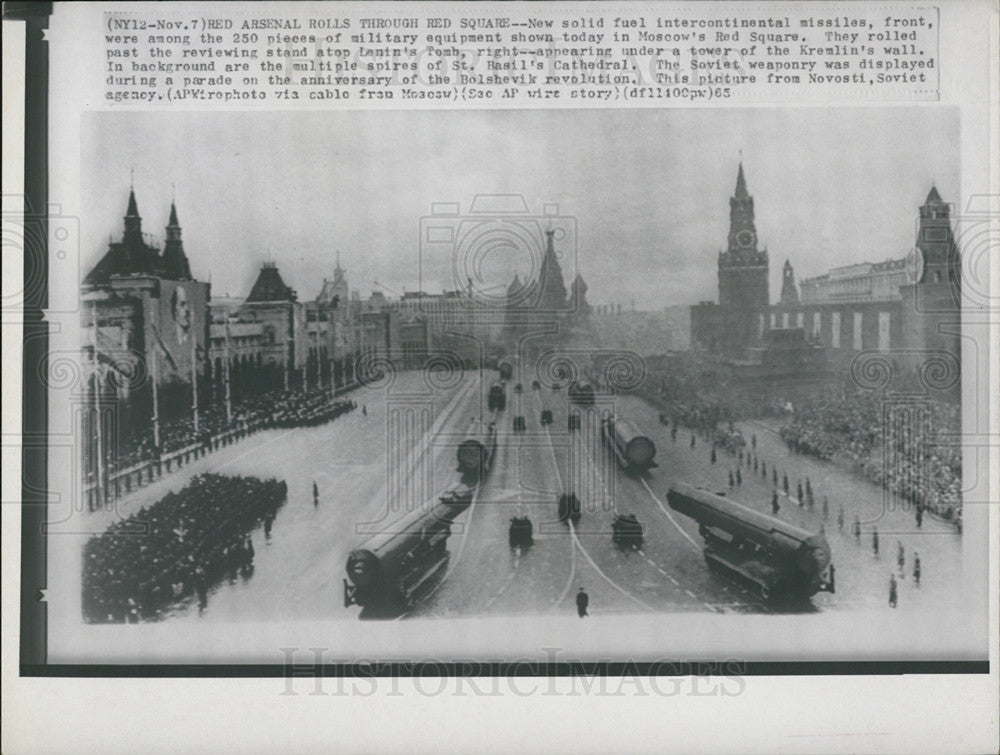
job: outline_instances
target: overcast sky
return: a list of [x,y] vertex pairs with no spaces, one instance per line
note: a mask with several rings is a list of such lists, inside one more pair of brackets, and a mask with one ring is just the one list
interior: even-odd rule
[[[789,257],[799,279],[820,274],[837,265],[905,256],[915,241],[917,211],[934,181],[945,201],[959,202],[959,127],[957,111],[933,105],[901,108],[784,108],[677,110],[371,111],[333,112],[107,113],[89,114],[84,121],[82,242],[85,272],[105,253],[109,233],[120,239],[132,167],[143,230],[163,238],[174,184],[185,246],[195,277],[212,280],[213,295],[246,296],[263,261],[272,259],[302,300],[315,298],[339,251],[351,287],[367,298],[378,280],[390,296],[420,287],[432,292],[456,287],[453,261],[442,244],[421,252],[420,219],[430,213],[432,202],[461,202],[465,212],[476,194],[522,194],[535,217],[548,202],[577,224],[577,239],[567,235],[560,250],[569,279],[579,265],[593,304],[615,302],[650,309],[717,298],[716,253],[726,245],[729,207],[741,151],[748,187],[755,200],[758,237],[770,252],[772,301],[780,294],[781,265]],[[505,286],[514,270],[528,272],[531,257],[499,246],[487,255],[482,274]]]

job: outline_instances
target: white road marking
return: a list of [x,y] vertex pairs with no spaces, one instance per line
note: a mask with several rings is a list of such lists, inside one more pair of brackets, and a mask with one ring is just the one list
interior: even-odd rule
[[691,544],[694,548],[700,552],[702,551],[702,547],[681,527],[652,490],[645,479],[640,478],[640,480],[647,491],[673,525]]

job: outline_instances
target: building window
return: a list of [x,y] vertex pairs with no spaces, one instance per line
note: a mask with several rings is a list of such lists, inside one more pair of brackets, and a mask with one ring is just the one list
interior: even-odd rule
[[853,348],[855,351],[859,351],[863,349],[862,327],[863,327],[863,312],[853,312]]
[[758,337],[762,339],[765,328],[765,321],[764,314],[760,312],[759,317]]
[[888,351],[890,348],[890,312],[883,311],[879,313],[878,346],[879,351]]
[[782,312],[782,328],[787,329],[789,326],[789,312]]
[[831,318],[831,347],[839,349],[841,346],[840,340],[841,332],[841,313],[838,311],[833,311]]
[[817,311],[813,313],[813,331],[814,337],[819,338],[821,334],[821,313]]
[[804,312],[799,312],[796,316],[796,328],[804,328]]
[[772,312],[770,315],[770,325],[771,329],[777,328],[776,327],[776,313]]

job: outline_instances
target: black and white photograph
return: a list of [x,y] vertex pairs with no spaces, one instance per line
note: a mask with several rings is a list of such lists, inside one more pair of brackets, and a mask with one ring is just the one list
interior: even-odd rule
[[[583,654],[664,652],[655,633],[714,627],[708,638],[681,641],[690,651],[747,650],[775,659],[824,659],[831,644],[858,658],[970,658],[985,654],[985,573],[964,567],[963,505],[980,459],[963,460],[959,302],[963,267],[951,213],[959,197],[958,113],[887,108],[861,110],[505,111],[201,114],[95,114],[84,119],[82,173],[104,188],[85,197],[81,291],[80,498],[87,534],[59,539],[67,563],[49,599],[49,628],[73,652],[107,653],[100,636],[120,624],[141,625],[115,642],[115,654],[153,652],[153,657],[272,661],[279,656],[239,627],[278,621],[344,629],[331,652],[371,651],[378,632],[356,622],[391,621],[392,653],[530,652],[543,638],[571,634]],[[792,636],[775,646],[765,616]]]
[[979,751],[997,738],[997,229],[996,70],[996,0],[921,7],[889,1],[882,8],[858,3],[155,3],[7,4],[4,59],[25,69],[4,81],[4,751],[423,751],[822,752]]

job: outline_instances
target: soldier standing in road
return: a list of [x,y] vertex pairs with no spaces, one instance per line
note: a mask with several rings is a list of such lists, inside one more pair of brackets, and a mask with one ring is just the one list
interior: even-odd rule
[[900,573],[900,578],[905,579],[905,550],[901,541],[897,541],[897,566]]
[[753,460],[753,469],[755,473],[758,471],[758,458],[755,453]]
[[898,596],[897,583],[894,575],[890,575],[889,598],[889,605],[893,608],[897,608],[897,598]]
[[878,533],[876,528],[873,528],[872,539],[872,544],[874,556],[877,559],[879,555],[879,538]]
[[692,433],[690,441],[690,448],[693,448],[692,449],[696,447],[696,437],[694,433]]
[[797,491],[798,504],[801,508],[804,502],[803,487],[800,479],[797,483]]
[[734,481],[734,477],[732,472],[731,469],[728,473],[728,484],[730,488],[734,487],[735,483]]
[[923,517],[923,505],[918,503],[916,507],[916,526],[921,529]]
[[582,618],[589,615],[587,610],[589,605],[589,597],[582,587],[581,587],[576,597],[577,608],[579,617]]
[[363,405],[362,410],[363,415],[366,416],[367,416],[367,409],[366,405]]
[[711,452],[711,464],[715,464],[717,460],[717,456],[715,446],[713,445]]
[[742,482],[742,477],[741,472],[739,468],[737,468],[735,473],[736,479],[736,484],[741,486]]
[[822,517],[824,521],[827,521],[829,516],[829,502],[827,496],[824,496],[822,506]]
[[762,477],[766,480],[767,476],[766,460],[761,462]]
[[856,541],[860,541],[861,533],[861,529],[859,517],[856,515],[854,519],[853,530]]
[[313,480],[312,489],[313,495],[314,509],[318,507],[319,500],[317,483]]
[[782,477],[783,487],[785,494],[788,495],[789,493],[789,484],[788,480],[787,473],[784,473]]
[[914,559],[913,576],[916,586],[919,587],[920,585],[921,571],[921,564],[920,560],[919,553],[915,551],[914,554]]
[[845,521],[843,505],[839,506],[837,521],[838,521],[838,528],[842,533],[844,526],[844,521]]
[[771,505],[773,515],[777,515],[780,509],[780,506],[778,500],[778,495],[777,490],[773,490]]
[[752,434],[751,443],[753,449],[756,449],[757,445],[757,441],[756,436],[755,434]]
[[671,429],[671,440],[675,442],[677,437],[677,426],[675,421],[675,423]]

